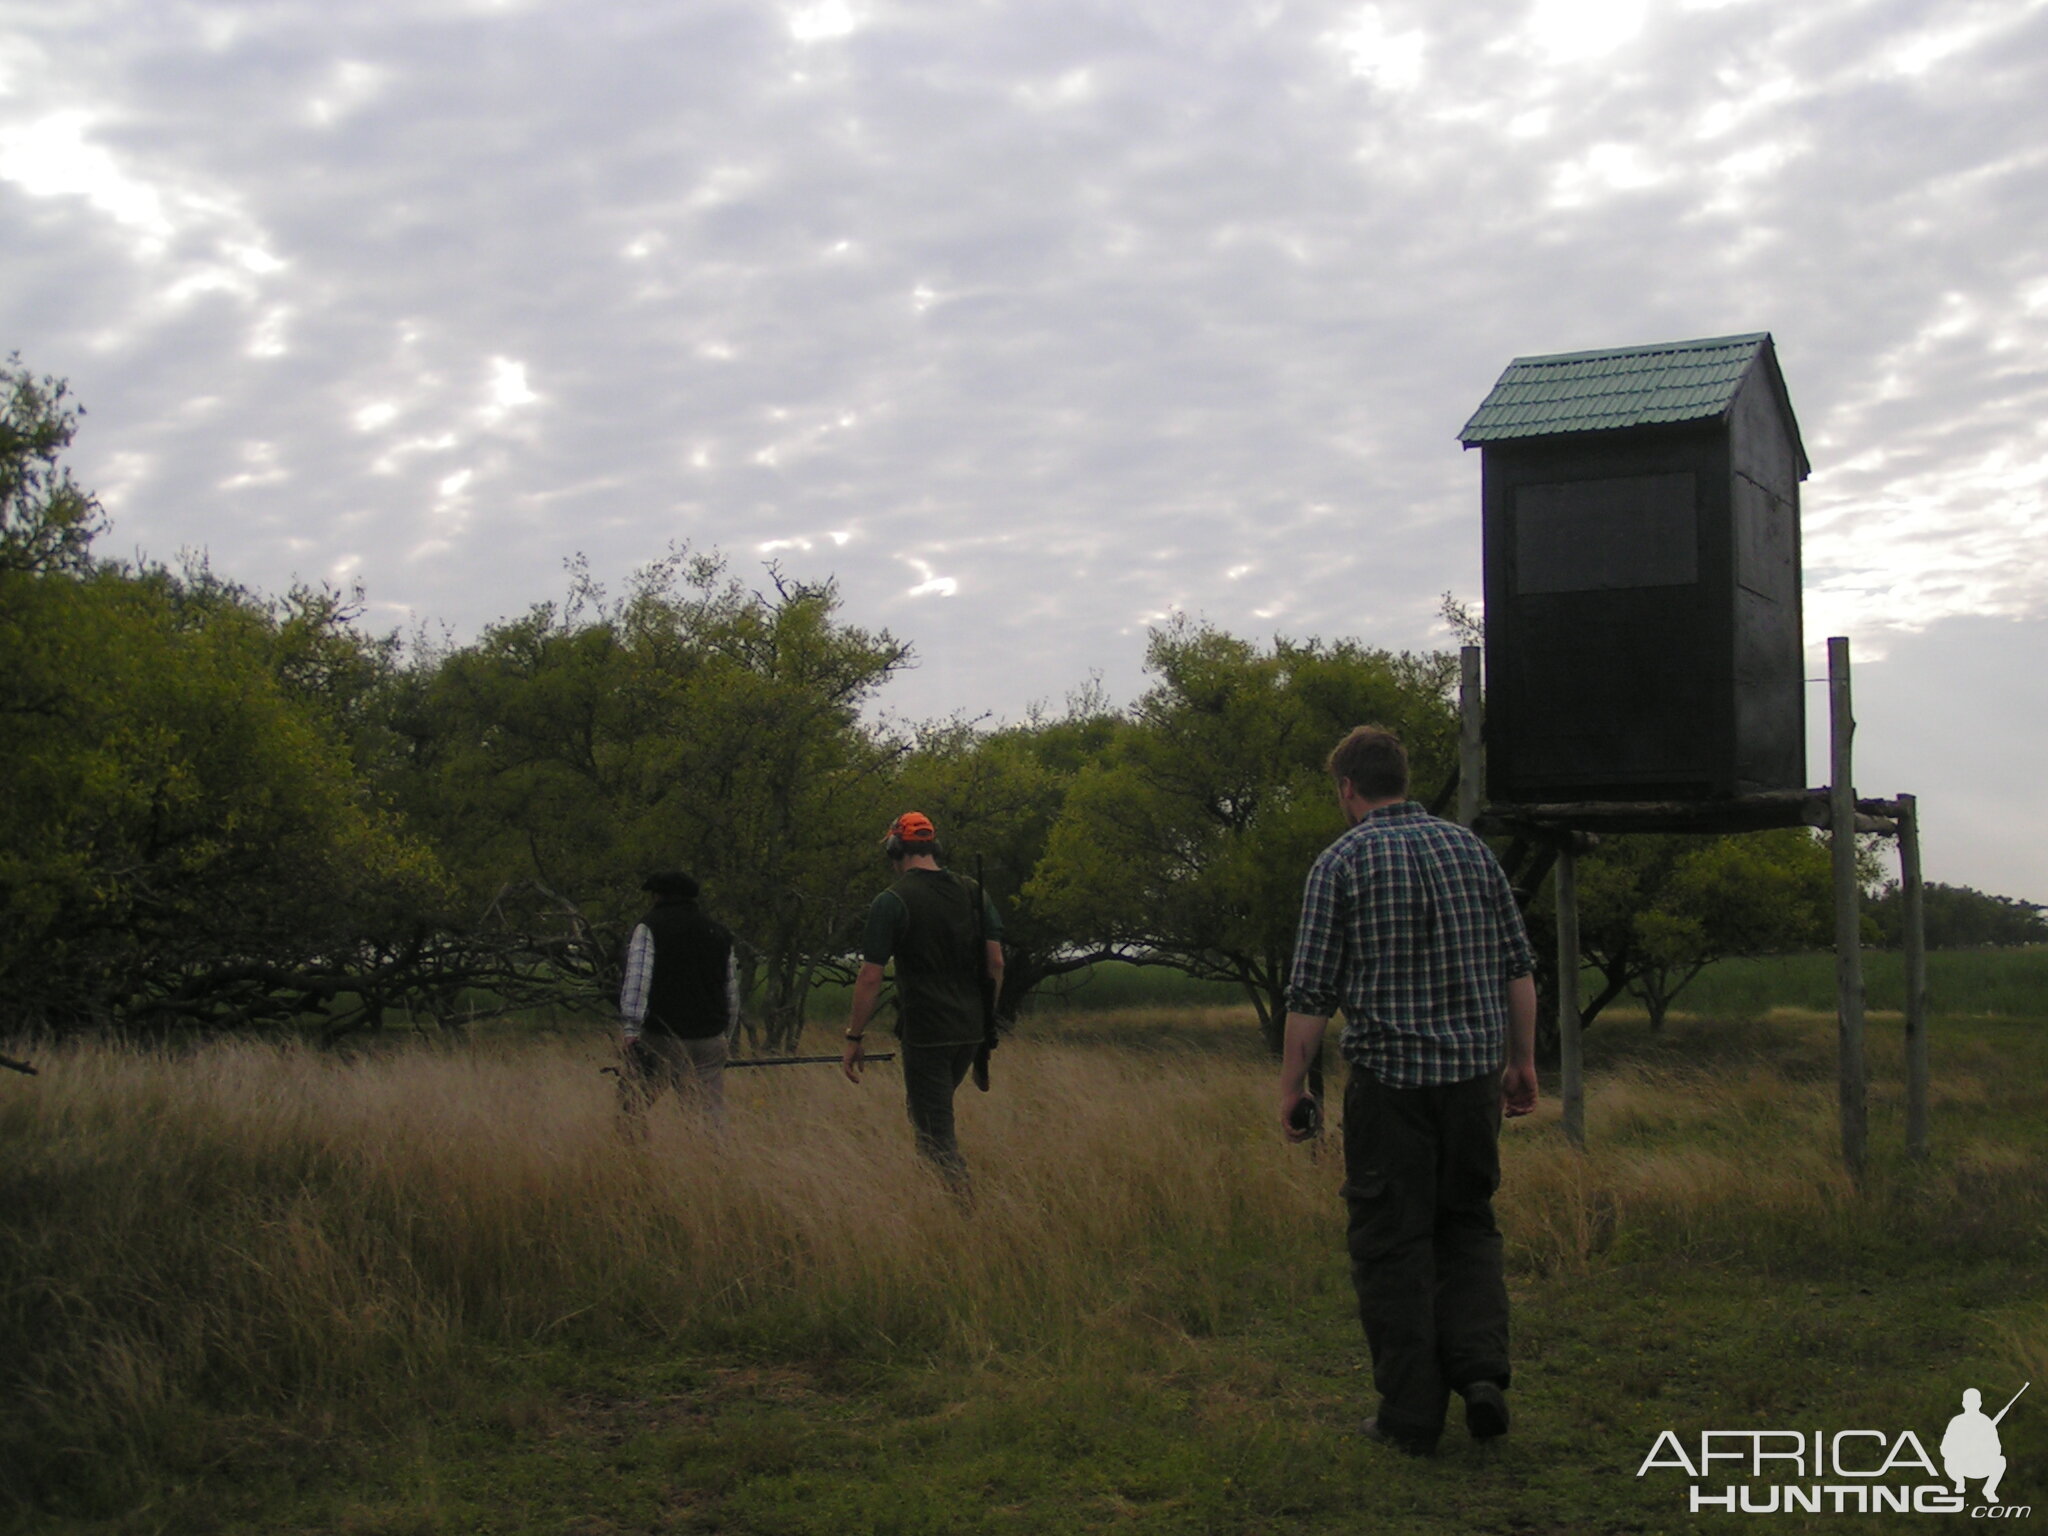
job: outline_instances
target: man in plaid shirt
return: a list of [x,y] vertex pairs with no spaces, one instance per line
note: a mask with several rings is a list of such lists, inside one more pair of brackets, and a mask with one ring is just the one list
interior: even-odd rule
[[1492,1196],[1499,1183],[1500,1116],[1526,1114],[1536,1105],[1534,957],[1512,891],[1491,851],[1474,834],[1408,801],[1406,752],[1393,733],[1368,725],[1349,734],[1328,762],[1352,828],[1320,856],[1308,877],[1292,970],[1280,1099],[1281,1124],[1292,1141],[1312,1133],[1294,1118],[1332,1011],[1346,1014],[1339,1047],[1349,1066],[1344,1108],[1348,1249],[1381,1406],[1363,1428],[1368,1438],[1417,1455],[1434,1452],[1453,1390],[1464,1398],[1467,1430],[1486,1440],[1508,1431],[1508,1303]]
[[723,1076],[729,1037],[737,1028],[740,1008],[733,935],[698,907],[699,882],[685,871],[652,874],[643,885],[657,900],[630,935],[619,1005],[623,1059],[619,1083],[620,1105],[630,1132],[645,1133],[643,1113],[666,1088],[674,1087],[683,1102],[705,1111],[721,1134],[725,1127]]

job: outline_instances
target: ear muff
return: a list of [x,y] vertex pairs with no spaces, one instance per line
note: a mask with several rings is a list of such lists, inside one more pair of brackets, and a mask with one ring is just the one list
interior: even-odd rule
[[911,811],[902,814],[891,824],[885,837],[883,848],[886,856],[893,859],[921,852],[930,852],[936,845],[936,832],[928,817],[919,812]]

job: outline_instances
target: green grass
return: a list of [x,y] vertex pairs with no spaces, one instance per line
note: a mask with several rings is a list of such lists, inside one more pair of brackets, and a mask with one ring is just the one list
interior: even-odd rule
[[[557,1040],[377,1051],[350,1062],[231,1046],[177,1060],[84,1050],[44,1060],[45,1076],[0,1084],[0,1529],[33,1533],[848,1532],[1680,1531],[1694,1527],[1676,1474],[1634,1475],[1659,1429],[1910,1427],[1932,1447],[1965,1385],[2001,1402],[2024,1379],[2037,1384],[2004,1425],[2012,1500],[2048,1504],[2048,1340],[2048,1130],[2039,1109],[2048,1034],[2028,1022],[1945,1016],[1936,1022],[1933,1156],[1903,1158],[1897,1037],[1873,1030],[1872,1173],[1859,1194],[1835,1167],[1831,1018],[1782,1008],[1713,1020],[1605,1018],[1589,1036],[1589,1152],[1564,1145],[1553,1104],[1506,1131],[1501,1209],[1516,1311],[1516,1433],[1486,1455],[1453,1435],[1433,1464],[1385,1456],[1354,1437],[1371,1395],[1343,1263],[1336,1158],[1282,1145],[1269,1125],[1272,1074],[1243,1009],[1050,1014],[998,1053],[996,1093],[962,1096],[963,1135],[982,1198],[963,1216],[914,1163],[888,1069],[857,1091],[826,1070],[738,1075],[733,1148],[721,1153],[670,1114],[643,1149],[617,1143],[595,1045]],[[1862,1517],[1854,1530],[1914,1529],[1928,1517]],[[1841,1516],[1791,1516],[1772,1527],[1838,1529]]]
[[[1927,956],[1930,1010],[1937,1015],[1990,1016],[2048,1022],[2048,946],[2007,949],[1932,952]],[[1829,952],[1729,961],[1708,967],[1680,997],[1677,1009],[1703,1016],[1734,1017],[1755,1016],[1779,1005],[1831,1013],[1836,1005],[1835,959]],[[1898,1012],[1904,1005],[1903,956],[1897,951],[1865,950],[1862,957],[1867,1007]]]
[[1233,982],[1196,979],[1165,967],[1106,962],[1066,976],[1051,979],[1038,990],[1037,1005],[1046,1012],[1099,1012],[1145,1009],[1237,1007],[1247,1001],[1242,988]]

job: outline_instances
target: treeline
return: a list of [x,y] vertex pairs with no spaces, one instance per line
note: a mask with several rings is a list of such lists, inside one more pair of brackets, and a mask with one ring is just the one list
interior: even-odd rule
[[15,360],[0,381],[0,702],[6,794],[0,798],[0,1033],[116,1026],[135,1033],[322,1023],[329,1039],[381,1024],[395,1009],[448,1021],[542,1001],[606,1008],[648,870],[687,866],[740,939],[757,1045],[793,1045],[814,982],[848,974],[861,913],[880,880],[879,831],[906,804],[932,813],[960,863],[980,862],[1009,925],[1008,1013],[1048,979],[1113,956],[1240,983],[1276,1032],[1302,870],[1341,825],[1320,764],[1349,724],[1376,718],[1405,731],[1424,783],[1443,779],[1453,752],[1448,659],[1312,641],[1257,647],[1202,624],[1175,622],[1150,639],[1151,690],[1121,710],[1091,692],[1015,726],[951,720],[896,726],[870,708],[913,658],[901,640],[845,622],[835,588],[768,573],[750,586],[713,556],[671,551],[612,594],[573,563],[565,597],[491,626],[469,644],[435,646],[366,632],[356,602],[323,588],[266,597],[196,564],[179,570],[96,558],[101,512],[61,463],[79,418],[61,382],[35,378]]
[[[1315,640],[1255,644],[1186,619],[1151,634],[1145,695],[1121,708],[1091,689],[1019,723],[886,721],[873,706],[914,660],[905,642],[846,622],[834,586],[768,572],[750,585],[714,556],[671,551],[611,593],[573,562],[564,597],[493,625],[468,644],[433,644],[366,632],[355,600],[315,587],[266,597],[196,564],[179,570],[96,558],[101,511],[61,464],[79,416],[62,385],[15,364],[0,377],[0,902],[0,1034],[284,1027],[315,1020],[328,1039],[379,1026],[396,1010],[449,1023],[542,1002],[607,1009],[646,872],[685,866],[740,940],[756,1048],[793,1047],[815,983],[849,976],[861,913],[880,881],[879,830],[907,805],[933,814],[958,866],[979,862],[1007,921],[1006,1016],[1050,980],[1111,957],[1237,983],[1277,1042],[1301,882],[1310,860],[1343,826],[1322,763],[1334,740],[1361,720],[1390,724],[1409,742],[1418,799],[1447,802],[1456,758],[1455,658]],[[1829,891],[1825,850],[1799,832],[1747,838],[1611,838],[1582,865],[1583,944],[1605,977],[1586,1014],[1633,990],[1658,1016],[1712,958],[1801,947],[1824,936]],[[1531,908],[1547,960],[1544,903]]]
[[[2048,943],[2048,920],[2042,904],[1981,892],[1970,887],[1925,882],[1922,899],[1925,942],[1932,949],[2010,947]],[[1899,885],[1892,881],[1872,901],[1869,908],[1882,944],[1889,949],[1903,947],[1904,899]]]

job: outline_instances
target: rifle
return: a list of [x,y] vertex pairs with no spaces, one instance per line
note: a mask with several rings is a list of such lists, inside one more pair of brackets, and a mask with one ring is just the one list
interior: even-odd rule
[[1992,1424],[1996,1426],[2024,1392],[2032,1383],[2028,1382],[2016,1393],[1992,1420]]
[[982,1003],[983,1023],[983,1038],[977,1052],[972,1070],[973,1081],[978,1090],[986,1093],[990,1088],[990,1058],[998,1043],[994,989],[987,974],[986,898],[981,855],[977,854],[975,861],[974,909],[976,938],[975,963],[977,971],[977,991]]
[[[723,1064],[726,1069],[810,1064],[839,1063],[844,1059],[838,1055],[816,1055],[736,1059],[730,1059]],[[642,1077],[651,1076],[657,1068],[652,1062],[650,1053],[629,1050],[627,1071]],[[864,1054],[862,1059],[865,1064],[895,1060],[895,1053],[886,1052],[874,1054]],[[599,1070],[602,1075],[621,1075],[621,1067],[605,1066]]]
[[[765,1067],[804,1064],[841,1063],[844,1058],[839,1055],[775,1057],[729,1060],[724,1064],[727,1069],[750,1067]],[[863,1052],[861,1059],[862,1065],[895,1060],[895,1053],[868,1054]]]

